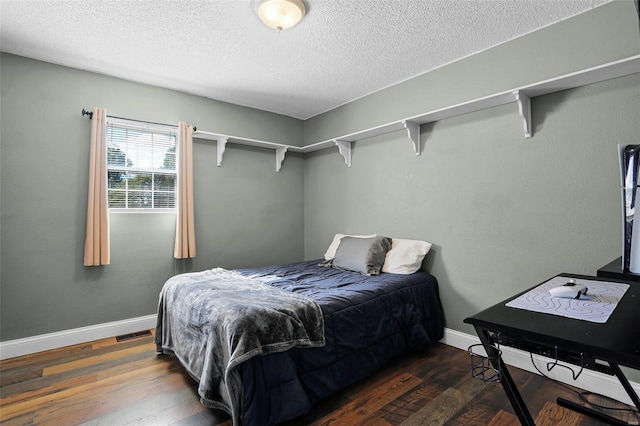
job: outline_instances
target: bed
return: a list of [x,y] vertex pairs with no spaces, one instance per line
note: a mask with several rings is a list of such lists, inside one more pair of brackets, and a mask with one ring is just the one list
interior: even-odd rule
[[[444,321],[436,278],[427,272],[419,271],[410,274],[382,273],[372,276],[326,266],[326,258],[289,264],[227,271],[249,288],[258,288],[278,296],[290,294],[294,297],[291,308],[281,309],[294,317],[286,330],[307,321],[306,331],[295,331],[281,342],[257,345],[234,358],[237,350],[231,349],[232,355],[211,355],[217,345],[224,345],[237,340],[235,334],[227,339],[211,338],[212,332],[203,324],[210,315],[216,316],[216,309],[207,308],[203,318],[202,308],[193,308],[186,288],[195,287],[195,293],[203,294],[202,287],[191,285],[178,286],[183,292],[167,298],[165,289],[168,283],[183,280],[206,281],[209,277],[202,273],[182,274],[169,280],[161,293],[155,339],[160,352],[176,355],[189,373],[199,384],[198,392],[204,405],[230,412],[234,425],[271,425],[293,419],[308,412],[315,402],[327,397],[372,374],[394,357],[410,351],[422,351],[443,337]],[[176,314],[177,309],[171,304],[183,302],[188,313]],[[197,342],[196,349],[185,349],[181,341]],[[314,309],[308,305],[298,306],[299,299],[310,302]],[[273,326],[261,326],[271,331]],[[233,320],[233,324],[246,322]]]

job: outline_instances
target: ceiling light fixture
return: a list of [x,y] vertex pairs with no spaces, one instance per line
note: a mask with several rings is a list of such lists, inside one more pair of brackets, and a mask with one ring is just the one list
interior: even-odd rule
[[304,4],[301,0],[262,0],[258,5],[258,14],[260,18],[266,25],[279,31],[291,28],[301,21],[306,12]]

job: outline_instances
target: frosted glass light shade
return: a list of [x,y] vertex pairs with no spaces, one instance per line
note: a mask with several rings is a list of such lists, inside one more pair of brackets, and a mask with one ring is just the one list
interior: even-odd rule
[[305,14],[305,6],[301,0],[262,0],[258,6],[258,14],[260,18],[266,25],[279,31],[291,28],[301,21]]

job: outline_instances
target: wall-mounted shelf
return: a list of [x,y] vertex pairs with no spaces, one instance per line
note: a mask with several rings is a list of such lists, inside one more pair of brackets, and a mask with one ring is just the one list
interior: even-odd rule
[[234,143],[243,145],[260,147],[275,150],[276,158],[276,171],[280,171],[283,160],[287,151],[303,152],[303,148],[295,146],[271,142],[216,133],[198,130],[193,135],[194,138],[213,140],[217,141],[217,166],[222,166],[222,161],[227,143]]
[[523,125],[524,137],[529,139],[533,136],[532,132],[530,99],[535,97],[629,75],[640,73],[640,54],[627,58],[509,90],[438,109],[414,116],[311,144],[301,147],[220,134],[197,130],[193,136],[197,138],[217,140],[218,166],[222,165],[222,157],[228,142],[273,149],[276,151],[276,171],[279,171],[287,151],[306,153],[337,146],[339,152],[343,157],[347,166],[351,167],[351,153],[353,142],[401,130],[405,130],[416,154],[421,155],[420,125],[510,103],[516,103]]

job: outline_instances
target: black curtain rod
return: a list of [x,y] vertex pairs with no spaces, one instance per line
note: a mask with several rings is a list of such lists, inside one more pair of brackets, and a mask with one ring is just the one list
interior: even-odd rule
[[[158,125],[167,126],[171,127],[178,128],[178,126],[169,124],[161,123],[146,121],[132,119],[128,118],[113,116],[107,116],[109,117],[123,120],[132,121],[143,123],[153,124]],[[88,115],[91,120],[93,117],[93,112],[89,111],[86,111],[83,107],[82,112],[82,116]],[[194,133],[197,129],[194,125],[193,129]]]

